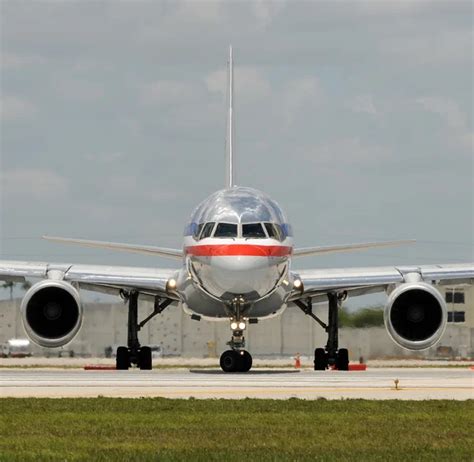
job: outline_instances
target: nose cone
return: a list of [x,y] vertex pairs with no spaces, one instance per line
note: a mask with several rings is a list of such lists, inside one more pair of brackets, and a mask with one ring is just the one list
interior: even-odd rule
[[286,264],[279,259],[276,262],[275,259],[250,256],[229,256],[225,257],[213,257],[204,261],[200,258],[198,262],[193,261],[193,265],[202,284],[206,290],[216,297],[231,297],[235,295],[243,295],[248,301],[258,299],[272,290],[278,282],[285,268]]

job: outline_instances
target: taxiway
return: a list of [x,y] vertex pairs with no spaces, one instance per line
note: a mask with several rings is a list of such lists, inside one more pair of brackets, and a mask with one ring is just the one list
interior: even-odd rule
[[137,370],[121,371],[48,370],[42,369],[0,369],[0,397],[95,397],[99,396],[116,397],[218,398],[236,399],[248,398],[286,399],[290,398],[315,399],[321,398],[332,399],[352,398],[375,399],[444,399],[465,400],[474,398],[474,371],[469,369],[449,368],[428,368],[424,369],[400,368],[378,368],[360,372],[320,371],[283,369],[256,369],[246,373],[226,374],[216,369],[190,369],[142,371]]

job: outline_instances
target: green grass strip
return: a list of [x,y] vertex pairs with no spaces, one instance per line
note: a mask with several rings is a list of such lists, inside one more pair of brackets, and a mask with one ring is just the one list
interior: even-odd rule
[[307,401],[295,399],[285,400],[173,400],[160,398],[127,399],[113,398],[89,399],[0,399],[0,461],[257,461],[472,461],[474,456],[474,401],[378,401],[356,400],[329,401],[325,400]]

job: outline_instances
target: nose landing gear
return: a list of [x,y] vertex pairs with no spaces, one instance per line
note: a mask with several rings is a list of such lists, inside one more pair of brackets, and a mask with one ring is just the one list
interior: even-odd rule
[[252,365],[252,357],[248,351],[244,350],[228,350],[221,354],[220,361],[220,366],[224,372],[248,372]]
[[252,357],[248,351],[244,350],[245,344],[244,330],[246,329],[246,323],[241,314],[241,310],[244,300],[240,297],[235,299],[232,303],[233,312],[236,316],[231,319],[232,339],[227,343],[231,349],[223,352],[220,358],[220,366],[224,372],[248,372],[252,365]]

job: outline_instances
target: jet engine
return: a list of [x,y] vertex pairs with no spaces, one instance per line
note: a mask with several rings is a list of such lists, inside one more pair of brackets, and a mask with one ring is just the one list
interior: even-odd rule
[[61,280],[50,280],[46,279],[37,283],[28,290],[21,303],[21,312],[23,324],[28,335],[32,341],[41,346],[50,348],[63,346],[72,340],[79,330],[82,322],[83,313],[78,291],[69,283]]
[[447,309],[444,299],[438,290],[431,285],[423,282],[401,284],[391,292],[384,313],[385,326],[395,343],[405,348],[413,350],[422,350],[430,347],[439,341],[446,327],[447,321]]

